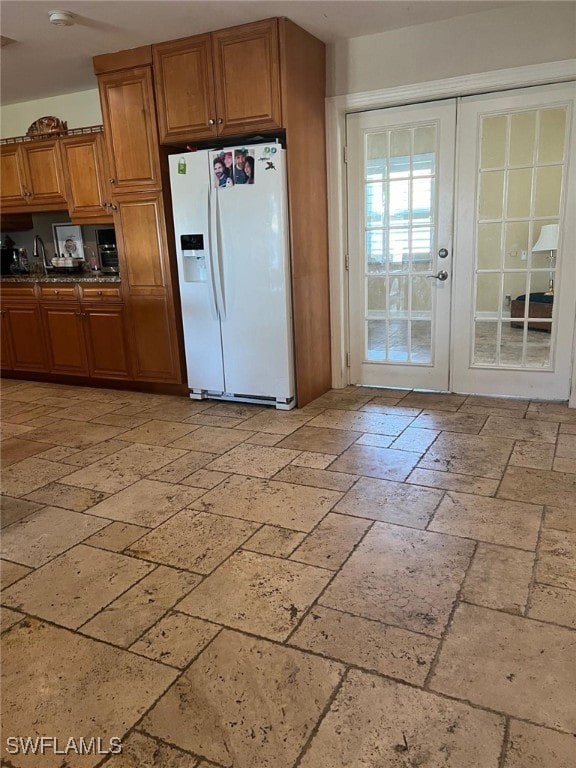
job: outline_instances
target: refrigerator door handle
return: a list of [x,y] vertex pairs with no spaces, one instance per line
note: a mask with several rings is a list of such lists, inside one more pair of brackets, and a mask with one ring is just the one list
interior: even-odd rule
[[209,222],[208,241],[208,287],[209,301],[212,317],[217,320],[219,318],[216,294],[214,274],[213,252],[214,244],[212,222],[212,194],[209,187],[207,201]]
[[220,223],[219,191],[217,188],[214,192],[214,199],[212,202],[210,210],[211,236],[215,256],[213,260],[213,279],[215,288],[216,304],[222,321],[226,319],[226,309],[223,289],[221,239]]

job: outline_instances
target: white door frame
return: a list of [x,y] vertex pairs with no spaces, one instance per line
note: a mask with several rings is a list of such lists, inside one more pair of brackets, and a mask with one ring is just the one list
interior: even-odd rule
[[[339,389],[349,383],[346,355],[348,348],[348,281],[345,265],[347,234],[346,178],[344,153],[346,142],[346,113],[405,105],[448,98],[494,92],[511,89],[567,81],[576,79],[576,59],[561,61],[501,70],[409,85],[333,97],[326,99],[326,111],[330,280],[332,355],[332,386]],[[573,361],[572,387],[569,406],[576,407],[576,355]]]

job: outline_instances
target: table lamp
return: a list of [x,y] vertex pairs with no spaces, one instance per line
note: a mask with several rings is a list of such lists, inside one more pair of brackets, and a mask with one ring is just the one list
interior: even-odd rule
[[536,243],[532,248],[532,252],[548,252],[548,258],[550,262],[551,268],[549,284],[549,288],[544,295],[550,296],[554,296],[554,283],[552,267],[554,262],[558,244],[559,228],[559,224],[548,224],[542,226],[539,237]]

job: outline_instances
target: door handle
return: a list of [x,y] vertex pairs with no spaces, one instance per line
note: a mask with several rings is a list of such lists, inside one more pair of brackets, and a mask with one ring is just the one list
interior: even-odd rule
[[437,279],[442,282],[446,281],[449,277],[449,273],[445,270],[440,270],[437,274],[433,275],[429,275],[426,277],[430,278],[434,278]]

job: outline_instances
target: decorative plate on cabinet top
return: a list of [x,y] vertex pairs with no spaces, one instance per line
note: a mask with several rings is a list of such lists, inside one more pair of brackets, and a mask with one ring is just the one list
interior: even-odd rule
[[26,136],[32,137],[62,134],[67,132],[67,122],[53,116],[45,116],[38,119],[31,124],[26,133]]

